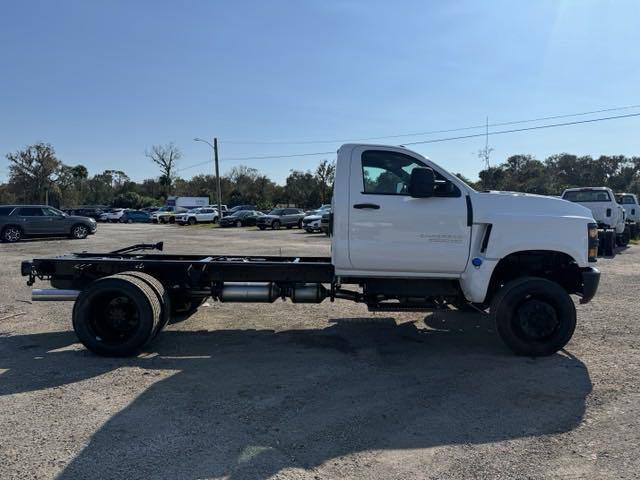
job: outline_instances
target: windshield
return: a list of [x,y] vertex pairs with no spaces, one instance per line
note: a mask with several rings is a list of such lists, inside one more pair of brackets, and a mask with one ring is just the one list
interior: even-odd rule
[[569,201],[581,203],[582,202],[607,202],[611,200],[607,191],[599,190],[582,190],[580,191],[569,191],[564,194],[562,198]]

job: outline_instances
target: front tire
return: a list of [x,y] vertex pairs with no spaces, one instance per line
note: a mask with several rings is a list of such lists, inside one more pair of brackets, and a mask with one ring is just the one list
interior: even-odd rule
[[21,228],[17,226],[10,225],[4,228],[1,236],[3,242],[14,243],[19,242],[23,235]]
[[236,227],[242,227],[242,221],[238,220],[236,223]]
[[191,216],[188,220],[188,224],[191,225],[195,225],[197,222],[196,218],[192,217]]
[[89,232],[89,230],[85,225],[79,224],[77,224],[72,227],[70,234],[71,238],[76,239],[84,239],[88,236]]
[[516,354],[535,357],[552,355],[564,347],[572,337],[576,324],[576,312],[574,303],[568,293],[558,284],[546,279],[535,277],[524,277],[509,282],[499,291],[491,302],[490,313],[495,321],[499,335],[506,345]]
[[279,230],[281,225],[279,221],[274,221],[272,224],[272,229],[275,230]]

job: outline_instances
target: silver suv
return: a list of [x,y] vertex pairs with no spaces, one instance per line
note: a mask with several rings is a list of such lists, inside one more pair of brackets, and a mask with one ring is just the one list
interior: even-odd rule
[[68,236],[75,239],[82,239],[96,232],[97,227],[96,222],[93,218],[80,216],[70,216],[52,207],[44,205],[0,205],[0,239],[4,242],[16,242],[25,237],[46,236]]

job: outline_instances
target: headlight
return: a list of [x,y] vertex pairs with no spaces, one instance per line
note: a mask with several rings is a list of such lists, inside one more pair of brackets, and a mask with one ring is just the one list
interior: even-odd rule
[[598,225],[595,223],[588,223],[588,262],[597,262],[598,247],[599,243],[598,232]]

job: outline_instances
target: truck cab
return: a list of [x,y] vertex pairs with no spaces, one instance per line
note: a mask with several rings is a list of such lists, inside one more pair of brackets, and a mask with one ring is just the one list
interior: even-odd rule
[[339,149],[334,189],[332,229],[332,258],[337,276],[373,279],[388,278],[429,279],[428,285],[435,285],[434,280],[441,280],[440,285],[452,283],[460,288],[467,302],[486,306],[503,283],[520,275],[532,275],[555,279],[561,283],[581,283],[581,273],[591,274],[590,267],[596,256],[592,239],[596,236],[594,216],[587,208],[552,197],[509,192],[477,192],[461,180],[427,158],[404,148],[378,145],[347,144]]

